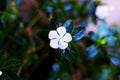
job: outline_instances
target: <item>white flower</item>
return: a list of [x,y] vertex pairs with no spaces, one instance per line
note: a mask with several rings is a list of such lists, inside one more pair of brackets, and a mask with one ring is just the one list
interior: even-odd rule
[[0,77],[2,75],[2,71],[0,71]]
[[109,11],[109,7],[105,5],[101,5],[97,7],[95,13],[96,16],[101,19],[105,19],[108,15]]
[[70,33],[67,33],[65,27],[61,26],[62,27],[58,27],[57,30],[52,30],[50,31],[48,37],[49,35],[50,42],[50,46],[55,49],[59,48],[62,49],[66,49],[68,46],[68,41],[69,43],[72,39],[72,37]]

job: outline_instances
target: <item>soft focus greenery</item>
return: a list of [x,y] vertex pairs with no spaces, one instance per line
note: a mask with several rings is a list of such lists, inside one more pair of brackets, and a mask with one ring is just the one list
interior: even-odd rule
[[[114,24],[108,25],[105,19],[99,19],[95,14],[96,7],[102,4],[100,1],[96,0],[29,0],[31,1],[25,0],[0,0],[0,70],[4,73],[0,76],[0,80],[119,80],[120,78],[120,35],[120,28]],[[58,49],[54,49],[49,46],[50,41],[48,37],[49,30],[56,30],[59,26],[64,26],[68,32],[72,35],[72,40],[69,45],[65,50]],[[88,35],[86,29],[90,22],[96,25],[97,31],[95,32],[88,32]]]

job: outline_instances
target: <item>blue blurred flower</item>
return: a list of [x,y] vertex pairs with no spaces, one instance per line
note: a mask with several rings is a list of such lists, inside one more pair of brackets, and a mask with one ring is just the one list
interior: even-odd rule
[[54,63],[52,67],[53,71],[57,72],[58,70],[59,72],[60,67],[59,64],[55,63],[55,65]]
[[90,15],[93,15],[95,11],[96,8],[95,3],[96,2],[92,1],[89,3],[89,7],[88,12]]
[[118,29],[119,31],[118,26],[115,25],[111,27],[110,28],[111,35],[112,35],[119,32]]
[[15,4],[19,6],[21,4],[22,0],[15,0]]
[[64,10],[68,11],[72,9],[72,4],[68,4],[64,5]]
[[46,5],[46,11],[50,13],[53,11],[53,7],[48,5],[47,7]]
[[114,46],[116,44],[117,40],[117,38],[113,36],[110,36],[104,39],[106,40],[108,46]]
[[98,34],[94,32],[91,32],[89,33],[92,40],[95,41],[97,40],[98,36]]
[[110,69],[103,69],[102,73],[99,78],[98,80],[108,80],[108,77],[111,71]]
[[111,33],[109,29],[109,27],[106,21],[102,20],[98,25],[98,28],[97,33],[100,37],[104,37],[110,35]]

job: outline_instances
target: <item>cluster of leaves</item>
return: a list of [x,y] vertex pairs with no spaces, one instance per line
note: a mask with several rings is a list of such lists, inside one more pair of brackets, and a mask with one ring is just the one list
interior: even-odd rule
[[[97,72],[97,77],[94,79],[98,79],[99,76],[99,80],[106,80],[113,79],[111,80],[118,79],[119,79],[119,71],[117,71],[119,68],[119,63],[120,59],[119,55],[120,51],[119,53],[119,48],[120,44],[119,43],[120,39],[119,34],[119,27],[118,27],[115,25],[113,25],[109,26],[105,20],[101,20],[99,24],[98,25],[97,31],[95,32],[90,32],[89,34],[89,38],[93,43],[89,45],[86,49],[87,56],[89,59],[93,59],[94,61],[94,63],[100,71],[101,72]],[[94,64],[93,66],[95,68]],[[98,67],[99,65],[99,69]]]
[[[73,30],[72,33],[68,30],[72,34],[73,38],[73,42],[71,42],[68,48],[64,50],[59,50],[55,53],[60,55],[61,53],[62,58],[65,57],[66,59],[67,60],[62,59],[64,60],[59,59],[61,60],[60,63],[53,64],[53,73],[51,73],[49,80],[58,79],[69,80],[69,78],[71,79],[72,77],[69,77],[72,75],[73,76],[73,72],[70,71],[72,71],[71,68],[76,70],[76,67],[73,66],[77,66],[78,72],[82,71],[83,70],[83,72],[81,75],[85,77],[89,77],[96,80],[97,79],[102,80],[106,80],[113,79],[111,80],[118,79],[119,79],[119,71],[117,71],[119,68],[120,64],[119,45],[120,47],[119,40],[120,42],[119,32],[119,28],[115,25],[109,26],[105,20],[101,20],[99,24],[98,25],[97,24],[98,28],[96,32],[89,32],[86,37],[85,35],[83,38],[84,32],[85,30],[83,26],[78,27],[74,29],[71,30]],[[84,45],[82,46],[80,45],[75,43],[75,41],[78,41]],[[84,64],[82,65],[83,66],[88,69],[84,71],[84,69],[80,67],[82,66],[80,64]],[[69,20],[65,22],[64,26],[66,27],[66,23],[70,22],[70,20]],[[68,69],[64,68],[64,65],[64,64],[68,64],[65,67]],[[71,29],[69,25],[69,28],[67,27],[66,29]],[[83,52],[80,53],[80,50],[83,50]],[[72,63],[67,62],[66,60],[70,61]],[[74,79],[80,79],[78,78],[80,77],[76,76],[77,78]],[[60,58],[61,57],[57,55],[57,57],[58,57]],[[78,75],[81,76],[80,75],[80,74],[75,74]],[[90,72],[91,74],[87,73]],[[77,35],[74,35],[75,33]],[[79,48],[81,47],[82,49]],[[58,52],[60,53],[57,53]],[[73,64],[74,63],[76,64]],[[64,72],[61,72],[62,71]]]
[[0,70],[2,73],[1,77],[0,75],[0,80],[22,80],[16,75],[17,73],[17,69],[22,65],[22,61],[21,61],[17,59],[10,59],[7,57],[7,53],[3,50],[1,50],[0,53]]
[[[119,28],[115,25],[109,26],[105,20],[100,20],[100,24],[97,24],[97,19],[95,15],[95,10],[97,5],[101,3],[94,0],[31,0],[31,2],[27,2],[26,0],[1,0],[0,5],[0,71],[4,72],[0,77],[1,80],[21,80],[19,77],[23,78],[23,80],[44,80],[48,79],[49,80],[82,80],[86,79],[105,80],[112,80],[119,79],[119,75],[120,57],[119,52],[120,54],[120,45]],[[68,46],[65,50],[57,49],[52,49],[49,45],[50,40],[48,38],[48,34],[50,30],[57,30],[55,29],[62,26],[66,27],[66,31],[72,35],[72,40]],[[89,32],[89,34],[86,34],[86,26],[91,22],[97,25],[97,32]],[[30,10],[34,8],[34,11]]]
[[58,49],[57,48],[55,55],[56,53],[56,57],[59,57],[57,58],[61,60],[61,56],[63,58],[64,57],[69,61],[74,62],[78,62],[79,58],[77,46],[76,47],[75,41],[78,41],[79,40],[84,36],[85,32],[85,27],[84,26],[80,26],[75,28],[74,26],[73,28],[73,24],[72,20],[67,20],[63,25],[59,26],[58,24],[62,24],[58,22],[55,21],[57,20],[52,19],[51,22],[51,29],[55,29],[53,28],[57,29],[55,28],[63,26],[67,29],[65,30],[72,35],[72,42],[70,42],[68,47],[66,47],[68,48],[64,50]]
[[94,22],[92,23],[96,23],[96,18],[95,13],[94,13],[96,8],[99,3],[100,5],[100,2],[99,1],[89,0],[85,0],[77,1],[73,0],[67,1],[62,0],[64,1],[58,0],[52,0],[42,1],[42,2],[41,4],[41,0],[38,0],[38,1],[40,4],[39,8],[48,14],[48,16],[53,15],[53,17],[57,18],[57,20],[61,22],[65,20],[66,20],[66,18],[72,19],[76,19],[76,18],[80,19],[80,22],[75,23],[78,24],[83,25],[87,25],[87,24],[89,20],[89,18]]

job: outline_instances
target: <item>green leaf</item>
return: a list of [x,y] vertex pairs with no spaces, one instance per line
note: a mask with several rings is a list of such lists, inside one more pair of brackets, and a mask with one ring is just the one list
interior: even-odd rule
[[112,56],[111,59],[111,63],[120,67],[120,55],[118,54],[116,54]]
[[0,76],[0,80],[20,80],[20,78],[13,72],[9,70],[2,70],[3,74]]
[[4,66],[4,69],[11,70],[15,70],[20,66],[22,65],[22,61],[15,59],[9,59],[11,60],[7,60]]
[[98,53],[98,51],[95,45],[93,44],[91,45],[85,49],[86,55],[88,58],[92,58],[96,56]]
[[52,30],[53,28],[53,30],[57,28],[58,27],[62,26],[62,24],[57,21],[59,20],[55,19],[52,19],[50,23],[51,29]]
[[0,67],[1,69],[4,64],[7,58],[7,57],[4,52],[4,50],[0,50]]
[[110,75],[111,73],[111,69],[107,68],[103,68],[105,69],[102,69],[101,74],[100,72],[97,78],[97,80],[109,80]]
[[73,24],[72,19],[71,21],[70,19],[66,21],[63,26],[66,28],[67,32],[71,33],[71,32],[73,28]]
[[65,50],[61,50],[61,49],[56,50],[55,55],[56,59],[59,61],[66,61],[66,60],[74,63],[78,62],[79,58],[79,54],[78,49],[75,43],[74,42],[70,42],[72,43],[69,43],[69,45]]
[[79,55],[77,54],[79,54],[77,48],[77,47],[74,43],[70,43],[69,46],[65,51],[65,57],[68,61],[76,63],[79,59]]
[[81,26],[76,28],[72,31],[73,39],[74,40],[76,41],[79,40],[84,36],[85,32],[85,27]]
[[0,27],[1,32],[0,33],[0,37],[5,37],[11,34],[13,35],[16,31],[17,30],[19,29],[19,25],[18,27],[19,23],[17,20],[11,23],[8,22],[9,18],[8,20],[8,15],[2,15],[1,18],[2,18],[1,21],[3,23],[0,23],[4,26],[2,27]]
[[2,50],[0,50],[0,59],[2,59],[4,55],[4,51]]
[[59,61],[63,59],[64,58],[65,50],[58,49],[54,51],[56,53],[54,55],[57,61]]

